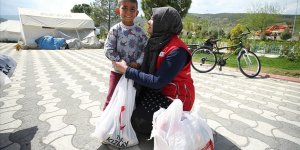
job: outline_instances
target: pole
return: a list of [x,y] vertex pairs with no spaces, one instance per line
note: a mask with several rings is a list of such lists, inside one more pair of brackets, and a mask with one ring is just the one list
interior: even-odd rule
[[108,32],[110,30],[110,26],[111,14],[111,7],[110,0],[107,1],[109,1],[108,5],[109,3],[109,12],[108,25]]
[[294,19],[294,23],[292,33],[292,38],[293,40],[295,29],[295,25],[297,16],[298,4],[298,0],[297,1],[296,13]]

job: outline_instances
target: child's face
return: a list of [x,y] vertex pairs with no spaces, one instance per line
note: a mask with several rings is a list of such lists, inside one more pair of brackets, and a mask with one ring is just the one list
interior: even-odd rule
[[130,2],[126,1],[122,1],[120,7],[116,9],[117,14],[119,14],[121,18],[123,24],[127,25],[128,26],[134,25],[133,24],[133,22],[135,18],[138,14],[137,8],[137,4]]
[[152,18],[146,23],[148,23],[148,27],[147,32],[151,35],[153,32],[153,19]]

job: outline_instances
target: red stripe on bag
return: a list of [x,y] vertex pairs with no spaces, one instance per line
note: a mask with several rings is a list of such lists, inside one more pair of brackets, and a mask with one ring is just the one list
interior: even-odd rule
[[121,106],[121,111],[119,117],[120,130],[123,130],[126,125],[122,125],[122,112],[126,111],[125,110],[125,106]]
[[213,150],[214,148],[212,140],[210,139],[207,144],[206,144],[204,148],[200,149],[203,150]]

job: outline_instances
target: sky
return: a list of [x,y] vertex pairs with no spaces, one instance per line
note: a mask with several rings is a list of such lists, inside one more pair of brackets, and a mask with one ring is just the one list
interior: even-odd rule
[[[192,3],[188,13],[193,13],[204,14],[208,13],[212,14],[223,13],[244,13],[258,4],[264,5],[266,3],[271,3],[279,6],[282,14],[287,14],[296,15],[296,9],[299,16],[300,9],[299,4],[300,6],[300,0],[298,4],[298,11],[297,8],[297,0],[192,0]],[[89,4],[95,0],[0,0],[0,16],[9,15],[18,15],[18,7],[35,9],[43,11],[47,11],[59,13],[69,13],[72,7],[76,4],[80,4],[85,3]],[[139,5],[140,15],[144,15],[140,7],[141,3],[140,4],[141,0],[138,0]]]

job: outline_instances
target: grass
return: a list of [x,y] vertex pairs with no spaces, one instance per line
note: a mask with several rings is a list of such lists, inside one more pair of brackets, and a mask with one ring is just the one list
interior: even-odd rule
[[[270,74],[280,75],[292,77],[300,78],[300,60],[291,61],[284,57],[272,58],[261,56],[259,58],[261,62],[262,68],[261,73],[265,73]],[[231,56],[226,62],[226,67],[237,68],[237,56]]]
[[[280,75],[299,78],[300,76],[300,60],[291,61],[286,58],[282,57],[274,58],[263,57],[259,57],[262,67],[261,73],[265,73],[270,74]],[[226,65],[227,67],[231,67],[235,68],[237,67],[237,63],[236,56],[233,56],[227,60]]]
[[300,77],[300,60],[291,61],[286,58],[283,57],[275,58],[260,57],[260,58],[262,65],[262,72],[265,73],[269,73],[274,74],[287,76],[294,77]]

